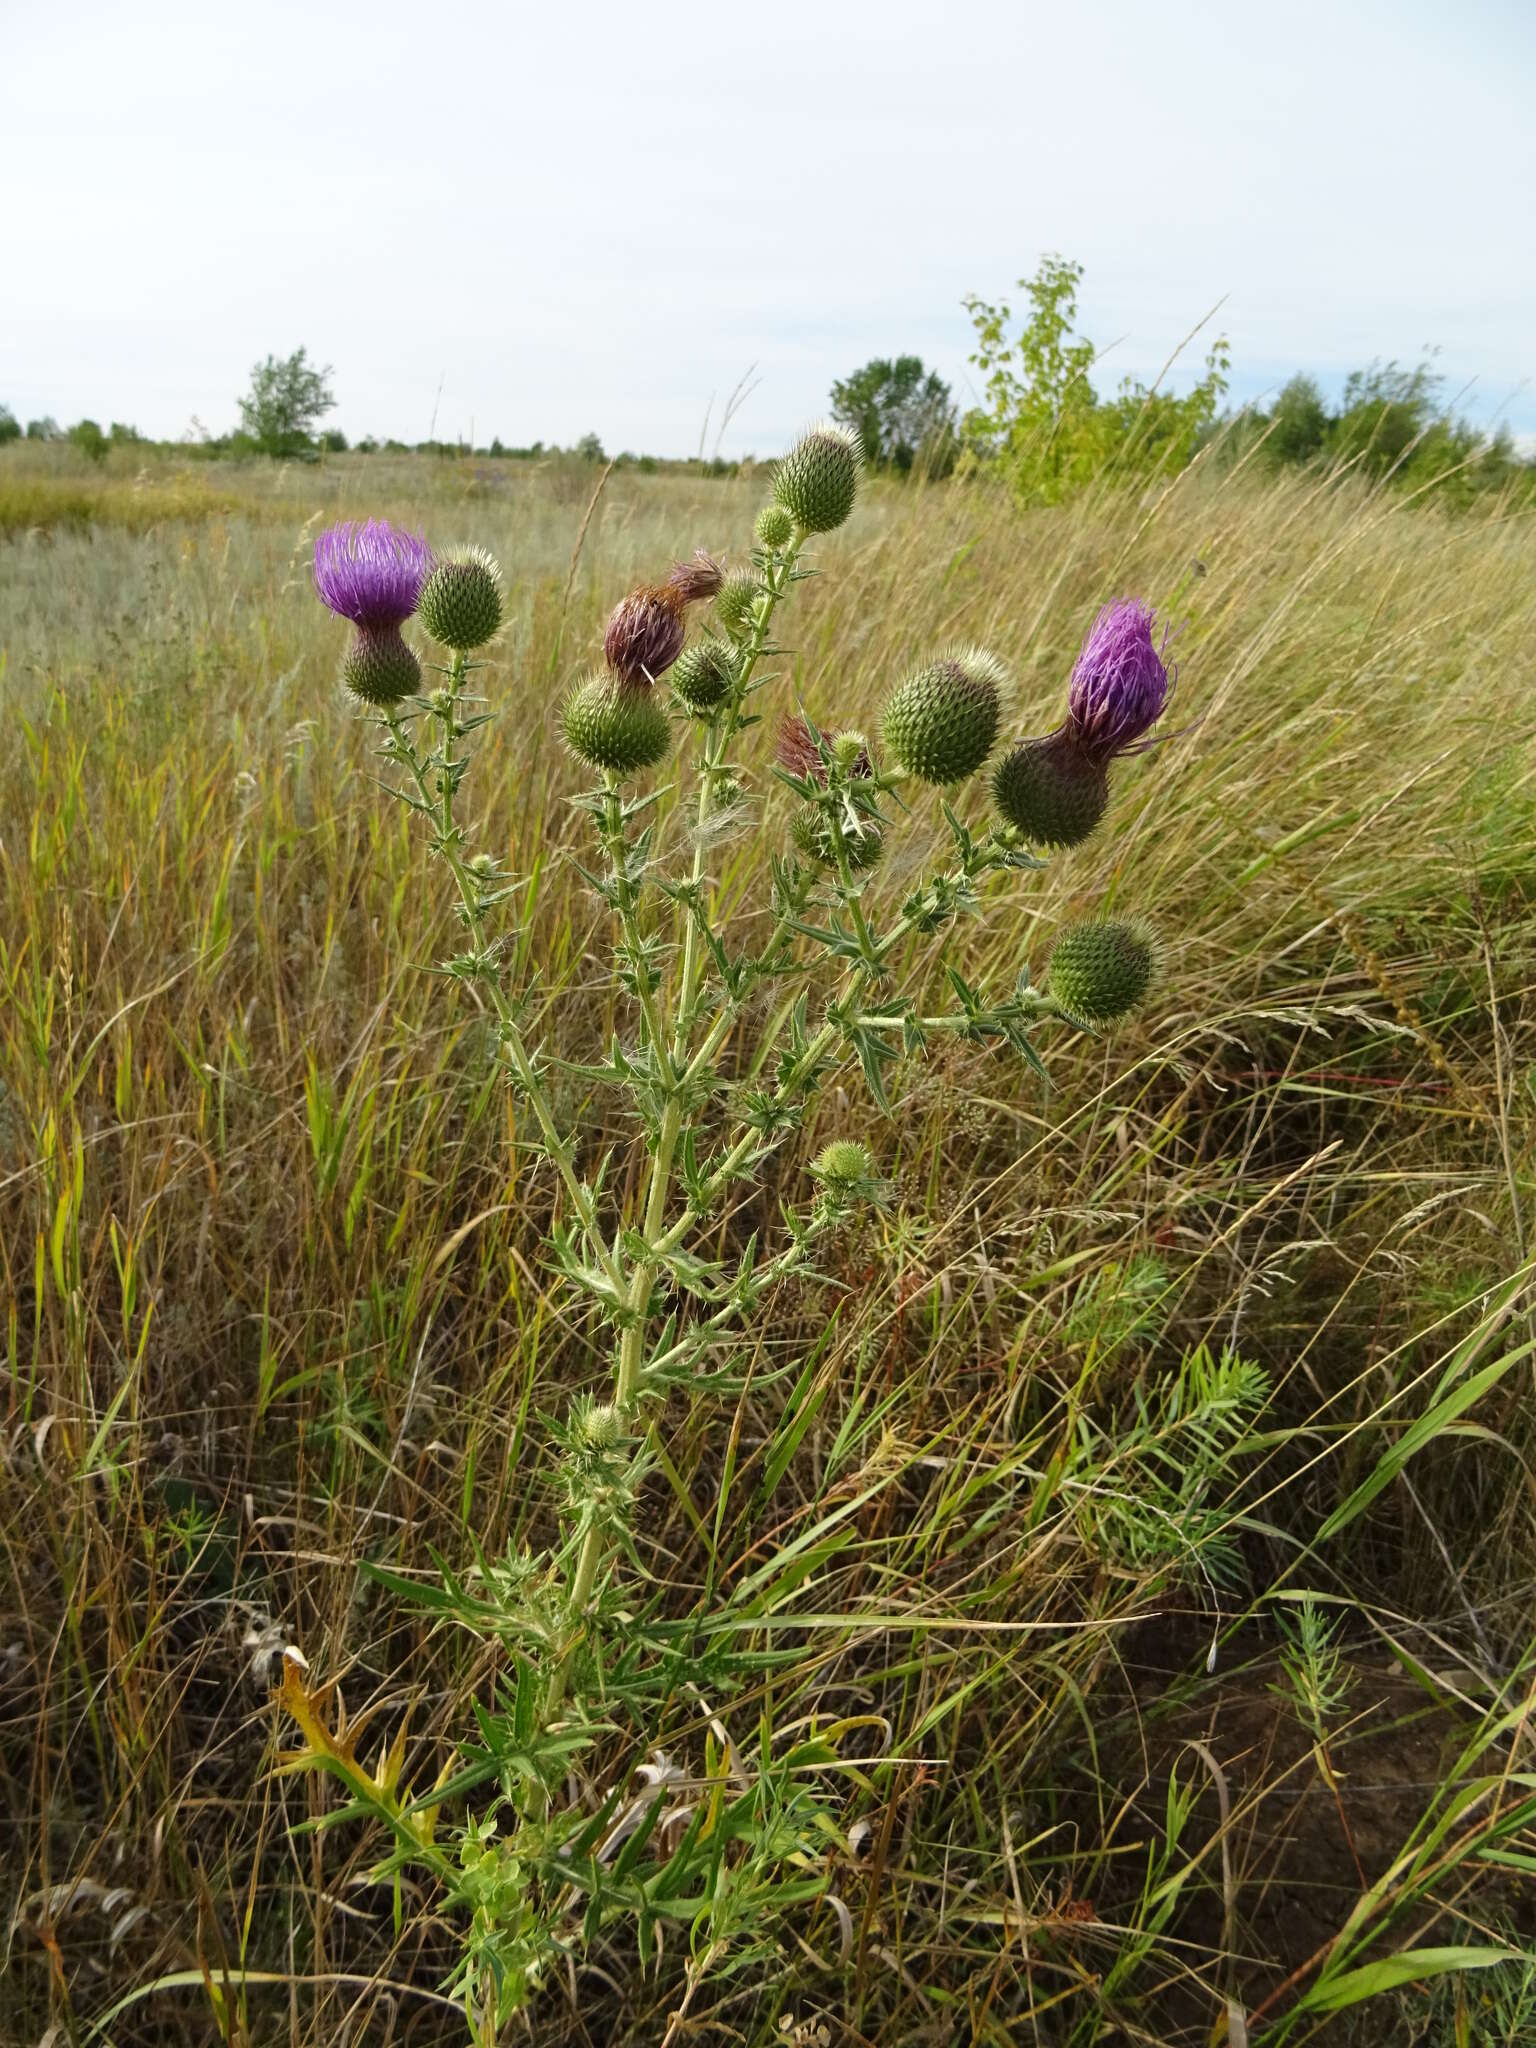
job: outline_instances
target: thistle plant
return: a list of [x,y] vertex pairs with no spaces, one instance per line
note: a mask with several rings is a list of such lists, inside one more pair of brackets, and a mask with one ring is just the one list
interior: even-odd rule
[[[691,1922],[694,1951],[739,1966],[773,1918],[821,1892],[836,1750],[813,1734],[788,1750],[765,1743],[751,1772],[712,1735],[682,1788],[656,1775],[648,1796],[570,1790],[577,1765],[656,1725],[695,1685],[727,1703],[748,1669],[729,1596],[712,1617],[675,1620],[649,1587],[633,1534],[662,1401],[680,1391],[697,1404],[738,1397],[747,1382],[740,1352],[786,1282],[816,1283],[836,1236],[888,1194],[863,1118],[797,1168],[794,1138],[835,1084],[849,1079],[887,1116],[900,1073],[940,1039],[1009,1047],[1038,1071],[1041,1027],[1102,1031],[1145,999],[1156,951],[1142,924],[1096,919],[1060,935],[1045,986],[973,987],[942,955],[956,926],[980,908],[984,886],[1042,867],[1040,849],[1080,843],[1102,816],[1112,761],[1144,743],[1169,686],[1146,606],[1111,606],[1086,638],[1057,732],[1011,746],[992,778],[992,806],[966,812],[963,792],[993,756],[1008,709],[1004,663],[976,646],[940,650],[895,683],[875,732],[839,730],[824,710],[788,703],[777,662],[783,611],[813,567],[811,544],[852,515],[860,487],[859,448],[841,427],[809,431],[780,464],[745,565],[729,571],[703,551],[617,603],[596,665],[573,681],[557,713],[565,741],[589,782],[572,800],[589,821],[593,850],[580,871],[607,916],[622,1029],[602,1059],[584,1060],[527,1024],[532,981],[515,982],[506,918],[520,879],[471,843],[456,801],[498,692],[483,686],[506,604],[500,568],[478,548],[437,553],[378,521],[321,535],[314,564],[318,595],[357,629],[341,679],[376,728],[389,779],[452,880],[460,942],[439,967],[491,1016],[496,1060],[562,1191],[544,1252],[609,1354],[609,1376],[548,1426],[559,1533],[545,1554],[477,1555],[436,1589],[376,1576],[504,1650],[502,1684],[442,1781],[414,1797],[403,1785],[404,1733],[371,1770],[294,1659],[284,1695],[305,1739],[290,1763],[332,1771],[351,1795],[340,1813],[377,1819],[394,1841],[384,1872],[425,1865],[466,1922],[459,1990],[475,2038],[488,2043],[572,1942],[627,1914],[646,1954],[660,1921]],[[633,1197],[561,1119],[559,1077],[617,1091],[645,1153]],[[723,918],[709,867],[723,836],[747,830],[769,840],[765,900]],[[916,882],[886,885],[885,850],[936,807],[940,852]],[[781,1195],[773,1233],[731,1234],[732,1215],[765,1184]],[[755,774],[740,743],[765,718],[778,735],[770,776]],[[414,654],[399,630],[413,611],[436,649]]]

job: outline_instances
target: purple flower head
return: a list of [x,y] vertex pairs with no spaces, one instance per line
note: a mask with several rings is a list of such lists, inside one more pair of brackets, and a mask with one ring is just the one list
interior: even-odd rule
[[370,520],[363,523],[341,522],[323,531],[315,542],[314,583],[322,602],[335,613],[366,629],[397,628],[415,612],[424,582],[433,565],[432,553],[421,536],[396,530],[385,520]]
[[1101,767],[1120,754],[1137,748],[1165,708],[1177,671],[1164,663],[1170,632],[1165,625],[1160,640],[1154,645],[1155,613],[1142,599],[1125,598],[1103,606],[1086,637],[1070,678],[1068,723],[1087,757]]

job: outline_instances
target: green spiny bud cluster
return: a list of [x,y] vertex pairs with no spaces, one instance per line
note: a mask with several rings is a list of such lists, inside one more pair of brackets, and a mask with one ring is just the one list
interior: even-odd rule
[[783,549],[793,536],[794,522],[792,515],[784,506],[776,502],[763,507],[755,522],[755,536],[763,547],[773,550]]
[[360,628],[342,661],[341,676],[346,688],[364,704],[387,709],[420,691],[422,674],[418,658],[394,627],[364,627]]
[[753,572],[738,572],[726,578],[715,599],[716,614],[725,630],[734,639],[740,639],[746,634],[755,617],[757,605],[765,589],[762,579]]
[[848,1139],[837,1139],[828,1144],[811,1164],[811,1173],[828,1187],[851,1190],[860,1186],[873,1177],[873,1161],[867,1148],[860,1142]]
[[1106,772],[1077,744],[1069,728],[1046,737],[1021,741],[1000,760],[993,774],[993,799],[1000,816],[1039,847],[1072,848],[1085,841],[1097,827],[1107,807],[1109,793]]
[[1071,927],[1059,937],[1050,962],[1047,991],[1061,1013],[1072,1022],[1091,1029],[1111,1024],[1138,1007],[1150,989],[1156,970],[1156,945],[1149,927],[1138,920],[1094,920]]
[[652,685],[626,684],[602,671],[577,684],[566,698],[561,714],[564,735],[574,754],[592,766],[628,776],[654,766],[667,754],[671,744],[671,725]]
[[[793,843],[803,855],[828,868],[836,867],[837,855],[830,826],[821,804],[807,802],[799,807],[791,816],[790,831]],[[844,857],[851,872],[867,871],[879,861],[884,849],[883,832],[870,820],[862,820],[857,833],[844,821],[841,827]]]
[[883,726],[886,748],[902,768],[919,779],[942,788],[966,778],[983,764],[996,739],[1005,673],[999,661],[983,649],[957,650],[907,677],[887,701]]
[[711,713],[725,700],[734,682],[736,670],[735,657],[730,647],[718,639],[704,638],[686,647],[672,669],[669,680],[690,711],[703,717]]
[[803,533],[816,534],[831,531],[844,523],[852,511],[856,499],[862,465],[862,451],[857,436],[842,425],[823,423],[803,434],[778,465],[774,480],[774,499]]
[[469,652],[486,644],[499,629],[504,613],[504,585],[499,565],[485,549],[477,547],[458,547],[441,555],[422,587],[417,613],[425,629],[439,642],[457,652]]

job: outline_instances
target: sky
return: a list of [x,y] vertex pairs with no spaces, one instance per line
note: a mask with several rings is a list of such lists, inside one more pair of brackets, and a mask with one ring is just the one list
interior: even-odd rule
[[568,445],[590,430],[616,449],[677,455],[715,446],[724,398],[748,370],[758,382],[720,443],[725,455],[772,454],[827,407],[830,383],[873,357],[915,352],[972,400],[967,293],[1020,303],[1015,283],[1054,250],[1084,265],[1079,325],[1106,353],[1101,385],[1155,376],[1186,334],[1221,304],[1169,381],[1188,383],[1211,335],[1231,341],[1234,400],[1259,398],[1302,369],[1334,393],[1352,367],[1429,352],[1466,416],[1536,437],[1536,0],[1224,0],[920,0],[819,0],[801,7],[597,0],[265,4],[0,0],[0,123],[7,137],[0,228],[0,398],[21,418],[122,420],[158,437],[229,430],[254,360],[301,346],[334,370],[335,424],[348,434]]

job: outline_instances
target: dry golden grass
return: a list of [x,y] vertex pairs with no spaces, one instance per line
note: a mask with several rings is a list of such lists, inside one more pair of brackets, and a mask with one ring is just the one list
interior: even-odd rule
[[[738,1743],[811,1712],[884,1716],[846,1814],[866,1835],[775,1963],[695,1992],[696,2039],[777,2040],[786,2014],[853,2042],[1204,2040],[1231,1982],[1257,2008],[1349,1912],[1360,1885],[1346,1848],[1287,1880],[1280,1837],[1339,1824],[1274,1700],[1275,1586],[1336,1597],[1357,1692],[1339,1740],[1345,1808],[1373,1880],[1413,1823],[1401,1797],[1372,1804],[1385,1728],[1414,1729],[1430,1799],[1446,1740],[1530,1680],[1527,1273],[1532,1219],[1536,524],[1493,507],[1458,518],[1304,478],[1269,484],[1197,468],[1170,489],[1025,516],[979,489],[874,490],[787,614],[783,686],[831,724],[868,724],[901,665],[948,638],[988,642],[1015,672],[1014,730],[1053,724],[1075,645],[1101,599],[1132,588],[1186,621],[1172,740],[1118,775],[1110,830],[1038,878],[993,889],[967,943],[968,972],[1042,968],[1060,914],[1114,904],[1150,913],[1167,941],[1165,982],[1143,1019],[1104,1044],[1058,1038],[1049,1093],[1004,1058],[956,1047],[906,1075],[895,1120],[838,1101],[779,1168],[786,1182],[831,1130],[862,1121],[899,1199],[846,1253],[846,1296],[782,1304],[759,1357],[814,1356],[815,1418],[776,1482],[763,1478],[784,1400],[669,1413],[644,1525],[645,1561],[677,1611],[765,1566],[831,1515],[814,1578],[782,1596],[804,1655],[729,1714]],[[290,1835],[324,1789],[273,1777],[272,1651],[286,1641],[391,1721],[409,1704],[424,1755],[489,1691],[494,1657],[381,1596],[362,1563],[411,1574],[548,1535],[539,1420],[600,1363],[539,1259],[553,1176],[517,1138],[472,1006],[420,968],[447,944],[450,907],[333,682],[338,636],[307,586],[308,545],[325,518],[376,511],[496,550],[513,591],[492,685],[501,707],[465,791],[485,843],[533,880],[519,903],[541,1025],[585,1049],[628,1027],[607,994],[598,913],[562,854],[578,837],[552,710],[618,592],[698,544],[744,548],[763,480],[613,474],[566,583],[596,473],[582,466],[342,460],[315,471],[57,475],[30,461],[0,475],[0,949],[0,1273],[9,1307],[0,1743],[9,1942],[0,2038],[86,2040],[88,2020],[167,1976],[111,2024],[111,2042],[458,2042],[463,2025],[434,1998],[452,1951],[432,1898],[410,1895],[398,1933],[364,1840]],[[1158,1534],[1158,1483],[1187,1453],[1155,1390],[1198,1345],[1232,1347],[1269,1377],[1264,1411],[1202,1500],[1232,1539],[1233,1577],[1216,1588]],[[680,1996],[681,1957],[643,1978],[621,1940],[607,1942],[538,2008],[538,2040],[657,2043]],[[1178,1910],[1159,1923],[1144,1845],[1164,1836],[1170,1758],[1193,1732],[1232,1778],[1229,1821],[1207,1790],[1169,1854]],[[763,815],[715,860],[726,897],[756,903],[785,818],[751,734]],[[1406,1437],[1461,1343],[1505,1361],[1475,1406]],[[700,1702],[617,1738],[599,1773],[627,1770],[653,1740],[691,1756]],[[884,873],[894,897],[933,840],[922,815]],[[596,1159],[610,1105],[571,1093],[564,1107]],[[1504,1893],[1454,1899],[1470,1923],[1519,1921]],[[101,512],[88,528],[36,508],[83,501]],[[1523,1723],[1497,1753],[1529,1771]]]

